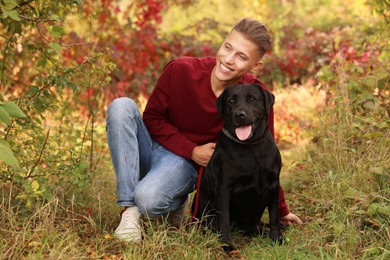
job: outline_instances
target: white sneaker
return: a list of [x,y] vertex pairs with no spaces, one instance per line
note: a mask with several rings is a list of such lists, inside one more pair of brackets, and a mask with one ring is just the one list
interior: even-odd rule
[[134,207],[128,207],[122,214],[120,223],[118,227],[114,232],[114,236],[120,239],[124,240],[128,242],[139,242],[142,240],[142,236],[140,218],[141,214],[136,206],[132,206]]
[[172,226],[177,227],[175,228],[180,228],[182,222],[188,206],[188,200],[189,202],[188,195],[186,199],[179,207],[179,208],[169,213],[168,218],[168,223]]

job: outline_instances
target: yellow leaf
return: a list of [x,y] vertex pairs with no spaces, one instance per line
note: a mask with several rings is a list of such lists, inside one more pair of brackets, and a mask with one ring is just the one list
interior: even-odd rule
[[28,243],[28,246],[31,247],[37,247],[42,245],[42,242],[40,241],[32,241]]
[[31,184],[31,186],[34,192],[37,192],[39,188],[39,185],[38,181],[34,180]]

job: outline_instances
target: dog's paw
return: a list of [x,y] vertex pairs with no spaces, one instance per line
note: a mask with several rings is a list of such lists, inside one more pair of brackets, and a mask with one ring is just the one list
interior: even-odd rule
[[231,244],[227,244],[223,246],[222,247],[225,253],[229,254],[229,255],[235,251],[237,251],[233,245]]
[[273,242],[278,245],[282,245],[282,244],[286,243],[286,239],[281,235],[280,236],[274,237],[270,237]]
[[271,230],[270,233],[270,237],[272,241],[276,244],[282,245],[285,241],[285,240],[282,234],[279,229],[278,231],[277,229],[275,230]]
[[285,244],[287,240],[282,236],[280,236],[280,237],[276,239],[275,243],[277,243],[279,245]]

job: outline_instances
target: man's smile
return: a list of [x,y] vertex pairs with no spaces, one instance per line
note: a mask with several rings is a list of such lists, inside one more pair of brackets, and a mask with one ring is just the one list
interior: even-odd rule
[[227,67],[221,62],[221,63],[220,67],[223,72],[230,72],[235,71]]

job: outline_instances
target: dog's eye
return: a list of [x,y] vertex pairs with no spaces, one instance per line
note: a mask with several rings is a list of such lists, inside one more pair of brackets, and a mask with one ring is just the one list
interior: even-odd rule
[[252,102],[256,101],[256,98],[252,96],[249,96],[248,99],[251,103]]
[[232,98],[228,100],[228,103],[233,104],[235,103],[235,99],[233,98]]

